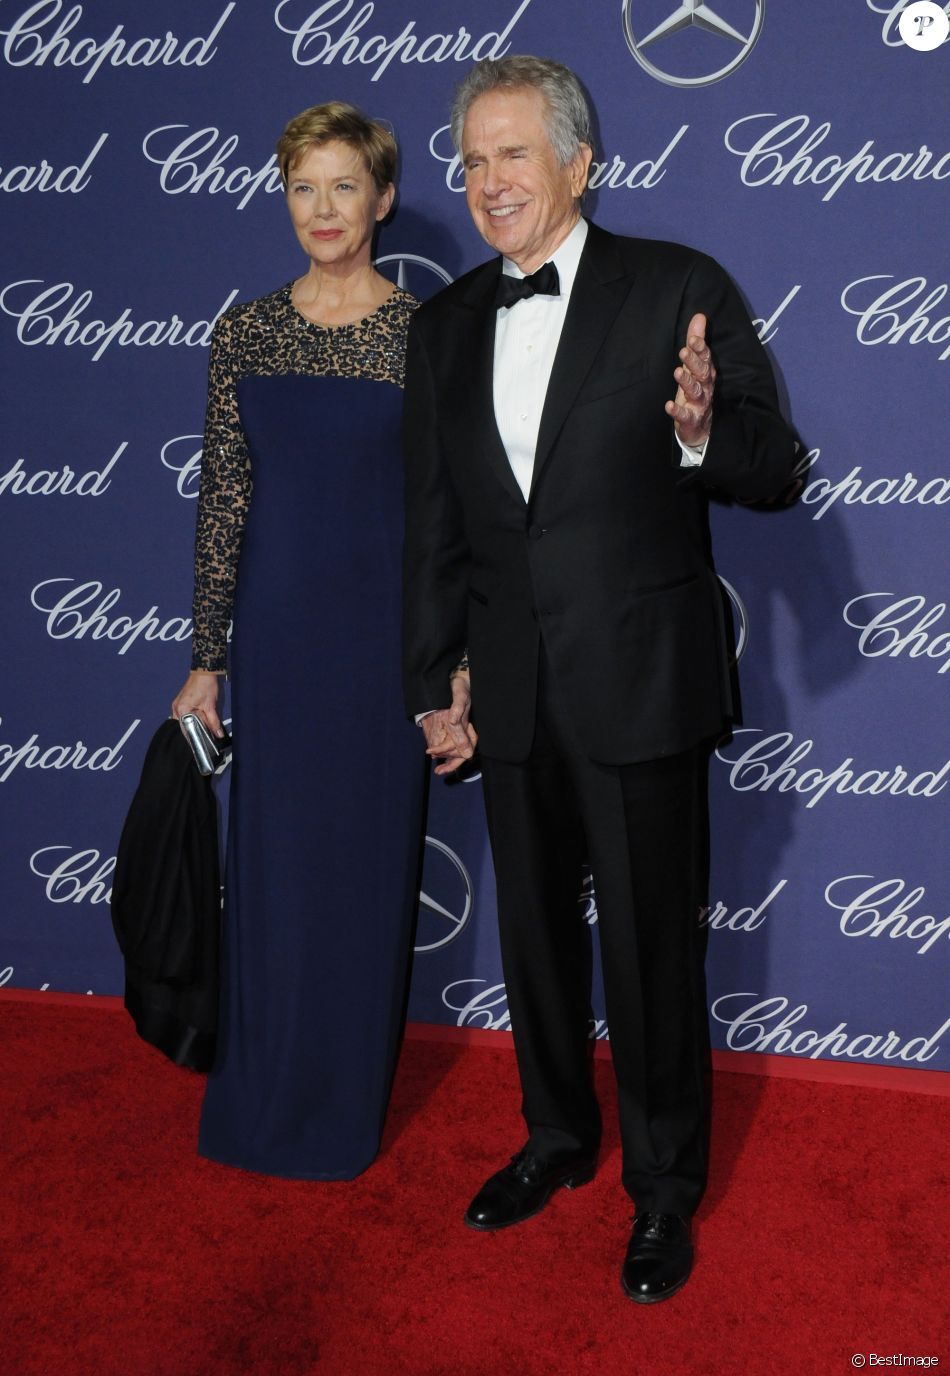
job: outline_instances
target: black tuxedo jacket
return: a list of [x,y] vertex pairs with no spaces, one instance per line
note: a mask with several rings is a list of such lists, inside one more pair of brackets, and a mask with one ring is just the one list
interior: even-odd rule
[[[496,424],[493,403],[494,293],[502,262],[496,258],[457,280],[417,310],[410,328],[405,395],[406,517],[404,602],[406,707],[411,714],[450,705],[449,673],[467,647],[471,666],[472,714],[485,754],[514,762],[527,757],[534,731],[539,649],[544,644],[578,737],[593,760],[626,764],[679,751],[720,731],[732,711],[722,601],[710,556],[706,490],[714,487],[742,500],[768,497],[780,489],[794,465],[795,440],[779,414],[770,366],[733,283],[712,259],[677,244],[619,237],[589,225],[543,409],[529,500],[515,482]],[[701,469],[684,469],[664,404],[677,390],[672,376],[691,316],[699,310],[708,316],[708,337],[718,372],[711,437]]]

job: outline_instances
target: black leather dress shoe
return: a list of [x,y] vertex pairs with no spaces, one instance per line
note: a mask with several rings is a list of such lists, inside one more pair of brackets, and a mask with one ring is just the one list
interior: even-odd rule
[[678,1215],[648,1212],[636,1215],[621,1277],[622,1286],[626,1295],[638,1303],[655,1303],[668,1298],[685,1284],[691,1272],[693,1256],[689,1221]]
[[553,1164],[534,1155],[529,1148],[525,1148],[514,1156],[508,1165],[488,1179],[473,1200],[465,1214],[464,1221],[469,1227],[479,1230],[492,1230],[514,1225],[540,1212],[554,1191],[562,1186],[572,1190],[590,1181],[594,1174],[594,1160],[585,1156]]

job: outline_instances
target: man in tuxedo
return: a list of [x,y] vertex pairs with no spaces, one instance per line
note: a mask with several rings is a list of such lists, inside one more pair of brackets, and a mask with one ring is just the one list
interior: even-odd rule
[[591,1180],[601,1131],[589,1064],[590,969],[578,898],[584,858],[593,870],[612,1055],[618,1084],[624,1184],[637,1213],[621,1276],[625,1293],[638,1302],[662,1301],[686,1283],[692,1264],[691,1220],[707,1179],[708,1030],[699,911],[707,895],[707,751],[731,716],[730,677],[722,600],[709,549],[706,489],[745,499],[768,497],[784,486],[796,446],[778,411],[771,369],[736,290],[714,261],[680,245],[614,236],[583,220],[580,207],[592,154],[587,104],[576,77],[562,65],[529,56],[477,63],[457,92],[452,122],[475,226],[499,256],[464,276],[419,308],[410,330],[406,385],[405,693],[441,775],[472,756],[477,729],[497,887],[502,956],[528,1132],[527,1144],[475,1195],[464,1221],[483,1231],[517,1224],[542,1210],[555,1190]]

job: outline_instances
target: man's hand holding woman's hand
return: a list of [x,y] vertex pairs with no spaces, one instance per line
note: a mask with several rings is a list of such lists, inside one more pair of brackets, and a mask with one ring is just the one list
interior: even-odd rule
[[220,737],[225,734],[217,710],[220,674],[202,670],[191,670],[185,684],[172,704],[171,715],[178,720],[185,714],[194,713],[200,717],[214,736]]
[[469,675],[467,671],[456,671],[451,680],[453,702],[451,707],[429,713],[421,722],[426,741],[426,753],[437,761],[434,771],[435,775],[444,775],[455,771],[467,760],[472,758],[478,737],[469,720],[471,700]]

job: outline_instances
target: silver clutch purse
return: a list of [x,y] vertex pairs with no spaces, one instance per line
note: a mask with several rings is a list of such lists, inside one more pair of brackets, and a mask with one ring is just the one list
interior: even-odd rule
[[187,713],[179,719],[182,732],[190,747],[200,774],[207,777],[216,773],[228,762],[232,749],[232,739],[226,734],[221,738],[214,736],[208,729],[201,718],[196,713]]

